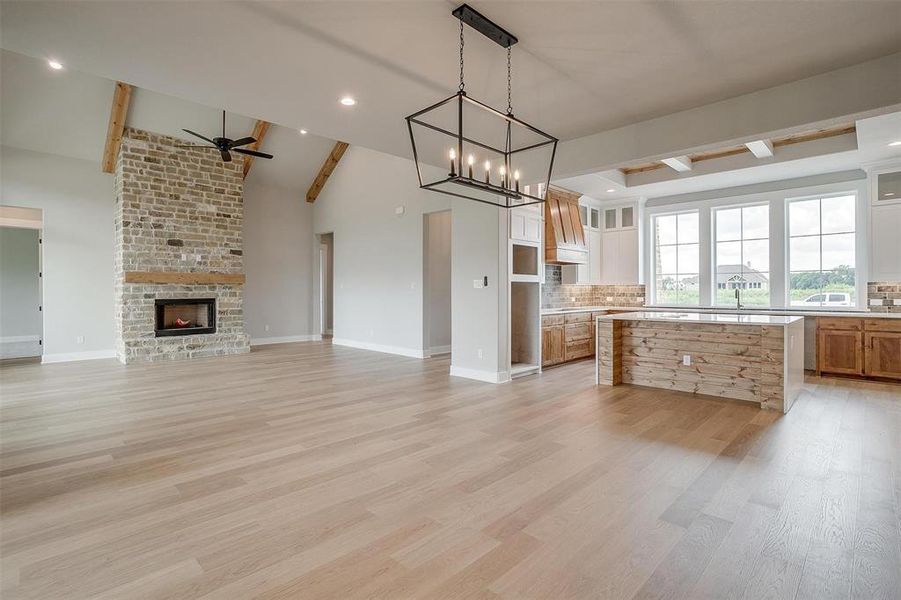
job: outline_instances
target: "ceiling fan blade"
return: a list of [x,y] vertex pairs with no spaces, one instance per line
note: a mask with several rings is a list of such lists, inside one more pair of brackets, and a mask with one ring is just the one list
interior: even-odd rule
[[256,139],[252,137],[245,137],[229,142],[229,148],[233,148],[250,144],[256,142]]
[[198,133],[197,133],[190,130],[184,129],[182,130],[190,134],[206,141],[210,143],[215,145],[214,141]]
[[220,153],[223,161],[226,162],[231,162],[232,158],[228,150],[224,149],[220,149]]
[[237,148],[234,149],[234,151],[239,153],[261,158],[272,159],[273,155],[256,151]]

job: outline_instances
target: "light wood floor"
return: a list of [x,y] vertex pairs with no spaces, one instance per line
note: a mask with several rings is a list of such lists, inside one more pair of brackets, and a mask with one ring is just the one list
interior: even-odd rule
[[78,599],[409,598],[901,598],[901,387],[813,378],[790,414],[784,417],[740,403],[636,387],[596,388],[590,360],[498,386],[447,377],[447,358],[422,361],[314,343],[264,347],[244,356],[125,367],[112,361],[0,367],[2,382],[2,598]]

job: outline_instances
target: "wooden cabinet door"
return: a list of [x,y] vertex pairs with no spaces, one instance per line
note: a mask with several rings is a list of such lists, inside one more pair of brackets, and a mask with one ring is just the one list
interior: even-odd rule
[[865,374],[871,376],[901,379],[901,333],[893,332],[866,332],[865,337]]
[[560,326],[546,327],[542,328],[542,366],[547,366],[561,363],[564,359],[564,326]]
[[842,374],[862,375],[864,371],[863,356],[863,332],[851,330],[828,330],[820,329],[818,335],[818,370],[822,372]]

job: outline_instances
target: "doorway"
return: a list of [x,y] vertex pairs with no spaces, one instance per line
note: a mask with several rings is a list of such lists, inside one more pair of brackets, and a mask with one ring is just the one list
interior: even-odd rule
[[319,328],[320,333],[324,338],[333,336],[334,322],[334,276],[333,272],[334,258],[334,239],[333,232],[319,235],[319,313],[320,317]]
[[43,322],[42,299],[41,235],[42,219],[41,211],[36,209],[18,209],[11,207],[2,207],[0,214],[0,308],[0,360],[38,358],[42,355]]
[[423,214],[423,352],[426,357],[451,353],[451,238],[452,214],[450,210]]

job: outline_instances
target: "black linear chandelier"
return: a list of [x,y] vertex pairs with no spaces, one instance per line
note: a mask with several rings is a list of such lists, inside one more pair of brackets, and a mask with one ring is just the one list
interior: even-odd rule
[[[518,42],[517,38],[464,3],[451,13],[460,21],[460,79],[458,91],[453,95],[406,118],[421,188],[506,208],[542,203],[551,176],[558,139],[517,118],[513,114],[511,88],[511,47]],[[507,50],[507,109],[504,113],[466,95],[464,78],[464,22]],[[532,183],[521,185],[521,179]],[[444,172],[444,167],[449,165],[449,172]]]

